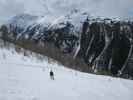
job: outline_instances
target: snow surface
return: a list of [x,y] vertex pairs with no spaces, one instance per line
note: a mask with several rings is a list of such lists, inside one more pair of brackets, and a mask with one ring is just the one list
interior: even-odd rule
[[[37,59],[37,58],[31,56],[27,57],[22,55],[15,52],[14,49],[10,49],[0,48],[0,100],[133,100],[133,81],[117,78],[113,78],[105,76],[95,75],[84,73],[68,69],[54,62],[49,62],[45,57],[43,61]],[[55,76],[55,80],[51,80],[49,76],[49,72],[51,68],[54,72]]]
[[78,11],[76,12],[71,12],[65,15],[58,16],[54,16],[47,14],[49,15],[41,16],[35,16],[30,14],[24,13],[17,15],[13,17],[6,22],[7,25],[11,25],[10,24],[14,26],[15,28],[16,26],[20,28],[25,29],[30,26],[32,26],[32,28],[35,26],[40,25],[38,26],[42,26],[42,28],[52,29],[56,29],[61,28],[66,26],[64,25],[68,22],[72,24],[73,26],[74,24],[74,29],[77,33],[78,32],[82,29],[80,29],[82,26],[81,22],[82,23],[83,23],[87,17],[88,16],[90,15],[86,14],[83,14],[83,12]]

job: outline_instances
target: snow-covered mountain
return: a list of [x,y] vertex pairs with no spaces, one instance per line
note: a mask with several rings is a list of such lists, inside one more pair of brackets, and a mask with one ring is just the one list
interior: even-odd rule
[[24,14],[26,13],[18,15],[17,15],[12,18],[5,24],[14,26],[24,29],[22,33],[24,33],[30,29],[31,30],[36,27],[37,27],[39,28],[35,31],[40,31],[41,29],[46,28],[48,30],[53,30],[62,28],[66,26],[67,24],[68,23],[72,25],[73,26],[71,30],[71,32],[76,33],[74,32],[79,32],[82,26],[82,24],[85,20],[87,17],[87,16],[89,17],[87,13],[83,13],[77,10],[74,10],[69,13],[68,14],[57,17],[53,16],[48,14],[49,15],[40,16],[36,16],[28,14]]
[[[31,55],[29,56],[23,56],[23,54],[19,53],[16,52],[13,45],[7,49],[7,48],[3,47],[2,42],[0,42],[0,95],[0,100],[69,100],[89,100],[87,99],[95,100],[99,99],[100,100],[132,100],[133,96],[133,81],[131,80],[127,80],[118,78],[114,78],[105,76],[96,75],[88,74],[69,69],[64,67],[65,66],[60,65],[55,62],[49,62],[46,56],[43,60],[39,60],[35,57]],[[55,78],[55,80],[51,80],[49,75],[49,71],[52,69],[53,70]]]
[[8,23],[14,26],[17,26],[24,29],[30,25],[34,23],[34,22],[37,18],[37,16],[32,16],[28,14],[21,14],[17,16],[14,16],[11,20],[10,19]]
[[111,23],[111,21],[115,21],[117,22],[121,20],[122,19],[117,18],[111,19],[111,18],[91,16],[90,15],[88,12],[77,10],[79,9],[73,9],[68,13],[63,15],[63,14],[59,16],[55,16],[51,14],[47,14],[42,16],[35,16],[31,14],[26,13],[20,14],[17,15],[8,20],[7,23],[4,23],[8,26],[9,30],[9,31],[15,28],[19,28],[22,30],[17,32],[18,35],[21,36],[24,34],[27,35],[27,34],[32,32],[32,35],[35,36],[39,34],[37,33],[41,34],[48,33],[48,31],[52,31],[61,30],[64,28],[67,28],[63,30],[63,32],[68,34],[72,34],[78,37],[82,31],[83,23],[87,20],[85,19],[90,19],[88,20],[90,24],[94,22],[98,22]]
[[[69,13],[65,15],[56,17],[49,14],[42,16],[36,16],[28,14],[21,14],[16,16],[11,19],[5,24],[5,28],[0,28],[3,32],[4,35],[6,33],[2,30],[5,30],[7,26],[7,34],[8,32],[7,38],[10,39],[14,39],[11,41],[18,41],[22,42],[26,40],[32,42],[32,45],[36,45],[35,44],[39,45],[44,46],[46,42],[51,43],[64,53],[71,54],[75,59],[78,55],[78,57],[83,58],[85,63],[92,67],[94,64],[95,68],[102,69],[103,69],[107,71],[111,70],[111,73],[117,75],[119,70],[123,72],[123,70],[126,70],[126,74],[133,76],[132,75],[132,70],[133,72],[132,64],[129,63],[132,62],[132,52],[133,48],[132,43],[133,37],[132,39],[133,29],[133,22],[129,20],[122,20],[118,18],[113,19],[109,18],[101,17],[94,17],[90,16],[87,12],[83,12],[77,9],[74,9]],[[113,60],[110,66],[110,62],[112,58]],[[122,60],[117,60],[117,59],[121,59]]]
[[[101,0],[78,0],[78,2],[74,0],[29,0],[25,2],[25,0],[15,1],[17,0],[9,1],[11,0],[0,1],[1,8],[6,9],[10,7],[9,11],[6,12],[10,14],[7,16],[15,16],[5,22],[5,27],[1,27],[4,35],[3,36],[5,40],[5,36],[10,41],[22,43],[27,41],[33,45],[41,46],[42,49],[45,45],[45,43],[49,43],[53,45],[58,48],[61,52],[65,54],[69,54],[74,58],[78,57],[84,60],[84,63],[90,67],[95,66],[95,68],[99,68],[101,66],[108,71],[111,69],[111,72],[115,72],[115,76],[119,71],[126,68],[123,66],[128,66],[130,61],[129,62],[129,58],[132,59],[132,43],[133,37],[132,39],[133,29],[133,22],[129,20],[122,19],[125,18],[129,18],[126,7],[127,8],[131,8],[132,4],[130,0],[126,1],[126,2],[121,0],[117,1],[113,0],[109,1]],[[119,60],[114,61],[114,59],[121,59],[121,61]],[[6,26],[8,30],[4,32],[3,30],[6,30]],[[128,17],[123,17],[127,15]],[[125,9],[123,6],[124,3]],[[114,55],[118,54],[118,56]],[[101,58],[103,59],[101,62]],[[113,59],[112,63],[111,59]],[[98,67],[96,66],[98,63]],[[99,63],[102,62],[102,64]],[[4,33],[9,33],[7,34]],[[129,71],[130,67],[128,70]]]

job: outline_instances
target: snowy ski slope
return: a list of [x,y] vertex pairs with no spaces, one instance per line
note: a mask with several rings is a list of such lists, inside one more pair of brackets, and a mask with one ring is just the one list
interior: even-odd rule
[[[21,54],[16,53],[13,49],[10,49],[0,48],[0,100],[133,100],[133,81],[117,78],[113,78],[105,76],[95,75],[78,72],[64,67],[53,62],[49,64],[47,58],[42,61],[37,60],[35,57],[26,57]],[[49,72],[51,68],[54,72],[55,76],[55,80],[51,80],[49,76]]]

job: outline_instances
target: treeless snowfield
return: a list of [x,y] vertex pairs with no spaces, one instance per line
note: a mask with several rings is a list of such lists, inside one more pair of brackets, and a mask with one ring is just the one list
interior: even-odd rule
[[[53,62],[54,63],[48,63],[47,59],[40,61],[33,57],[25,57],[21,54],[17,54],[12,48],[8,50],[4,48],[0,48],[0,100],[133,100],[133,81],[117,78],[113,78],[105,76],[95,75],[78,72],[70,69],[64,68],[64,67]],[[49,72],[51,68],[54,72],[55,76],[55,80],[51,80],[49,76]]]

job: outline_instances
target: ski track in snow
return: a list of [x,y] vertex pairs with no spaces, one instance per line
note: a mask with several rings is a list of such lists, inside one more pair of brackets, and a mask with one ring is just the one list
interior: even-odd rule
[[[95,75],[83,73],[69,69],[66,68],[56,63],[49,63],[45,58],[42,62],[33,57],[25,57],[21,54],[17,54],[13,49],[9,49],[9,50],[2,48],[0,48],[0,100],[133,100],[133,81],[124,79],[107,77],[108,76]],[[55,76],[55,80],[51,80],[49,76],[49,72],[51,68],[54,72]]]

